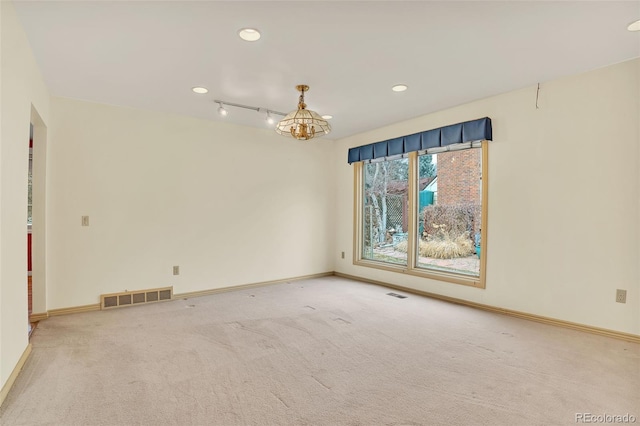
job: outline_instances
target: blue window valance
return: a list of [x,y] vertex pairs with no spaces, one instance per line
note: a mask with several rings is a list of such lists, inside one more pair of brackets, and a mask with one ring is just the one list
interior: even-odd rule
[[397,138],[387,140],[349,149],[348,156],[348,163],[370,160],[434,148],[465,142],[485,140],[492,140],[491,118],[483,118],[425,131]]

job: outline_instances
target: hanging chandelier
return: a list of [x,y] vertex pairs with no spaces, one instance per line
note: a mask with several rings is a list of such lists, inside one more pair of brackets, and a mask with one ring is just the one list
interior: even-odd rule
[[309,91],[309,86],[305,85],[297,85],[296,88],[300,93],[298,107],[298,109],[291,112],[282,119],[277,125],[275,129],[277,133],[285,136],[290,135],[296,139],[301,140],[309,140],[316,136],[321,136],[330,133],[331,129],[329,123],[314,111],[306,109],[306,105],[304,101],[304,92]]

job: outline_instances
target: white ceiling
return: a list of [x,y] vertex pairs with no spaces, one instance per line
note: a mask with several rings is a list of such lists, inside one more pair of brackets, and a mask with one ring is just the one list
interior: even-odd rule
[[[640,56],[640,32],[627,32],[627,24],[640,18],[640,1],[534,2],[324,1],[320,2],[170,1],[151,2],[133,1],[89,2],[85,1],[16,1],[15,6],[47,84],[53,95],[262,127],[267,125],[257,112],[231,109],[228,118],[218,117],[213,99],[288,112],[297,106],[296,84],[309,84],[311,89],[306,96],[307,106],[321,114],[333,114],[333,132],[327,137],[336,139],[489,96],[601,67]],[[242,27],[256,27],[263,37],[255,43],[243,42],[236,33]],[[407,83],[409,90],[402,93],[391,92],[392,84]],[[192,86],[205,86],[211,91],[206,95],[195,95]]]

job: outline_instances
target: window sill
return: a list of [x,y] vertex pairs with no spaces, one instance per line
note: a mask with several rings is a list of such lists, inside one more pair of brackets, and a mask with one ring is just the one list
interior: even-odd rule
[[411,268],[405,265],[397,265],[369,260],[360,259],[353,262],[354,265],[359,266],[372,268],[397,273],[453,283],[483,289],[486,287],[484,281],[481,277],[467,276],[459,274],[427,270],[420,268]]

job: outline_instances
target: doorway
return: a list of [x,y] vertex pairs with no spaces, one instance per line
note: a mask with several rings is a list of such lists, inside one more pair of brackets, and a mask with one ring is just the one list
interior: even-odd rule
[[29,145],[28,176],[28,181],[27,216],[27,264],[28,280],[27,278],[28,296],[29,335],[34,329],[30,319],[33,312],[32,272],[32,222],[33,200],[33,124],[30,122]]
[[36,109],[32,106],[29,145],[29,191],[27,212],[27,267],[28,271],[27,280],[29,303],[29,310],[28,314],[29,324],[48,318],[46,298],[46,182],[47,129]]

